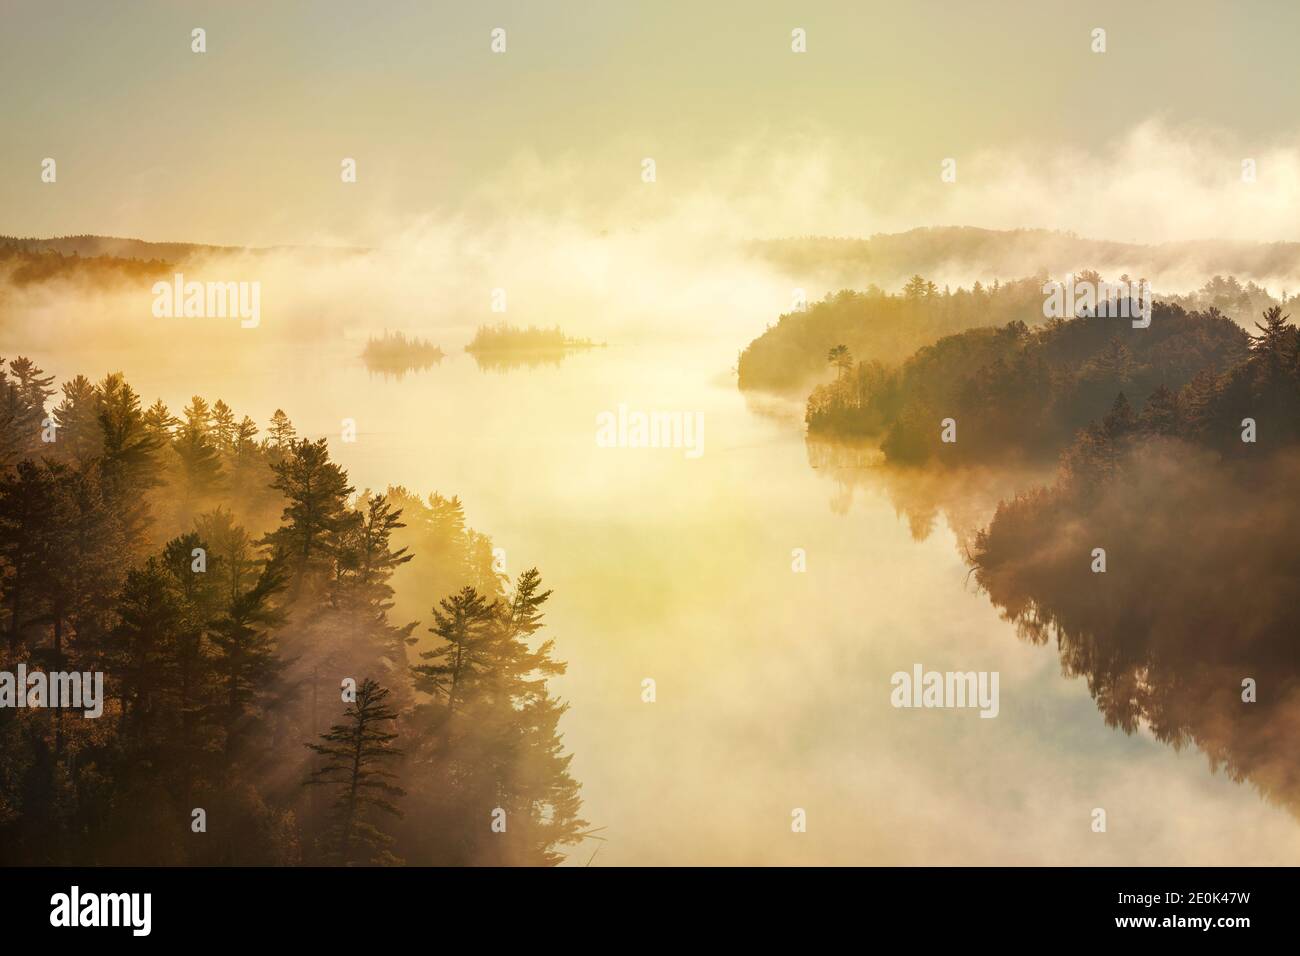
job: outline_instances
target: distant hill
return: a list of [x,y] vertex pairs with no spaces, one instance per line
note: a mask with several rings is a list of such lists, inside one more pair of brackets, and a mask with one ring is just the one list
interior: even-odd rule
[[874,285],[861,293],[845,289],[809,305],[806,310],[783,314],[740,353],[737,369],[740,388],[773,391],[804,390],[808,384],[829,374],[829,350],[842,344],[852,357],[890,363],[900,362],[921,347],[947,335],[975,327],[1019,321],[1031,326],[1044,322],[1042,279],[1037,277],[993,284],[986,288],[977,282],[972,289],[940,290],[918,275],[899,294],[887,293]]
[[1128,243],[1081,238],[1073,234],[1040,229],[994,230],[970,227],[932,227],[862,238],[809,237],[753,241],[748,248],[756,258],[810,284],[819,282],[830,288],[861,288],[873,281],[892,291],[917,272],[940,283],[1015,278],[1044,272],[1055,277],[1092,268],[1112,277],[1127,272],[1134,278],[1149,278],[1160,292],[1188,291],[1172,277],[1195,276],[1197,286],[1209,276],[1231,274],[1243,279],[1277,284],[1292,280],[1291,293],[1300,287],[1300,242],[1258,242],[1219,240],[1195,240],[1155,244]]
[[151,242],[137,239],[88,235],[45,238],[0,236],[0,246],[31,253],[54,252],[64,256],[93,257],[112,257],[118,259],[178,262],[209,255],[239,253],[265,253],[292,249],[297,251],[327,255],[364,253],[369,250],[358,247],[305,247],[283,246],[252,248],[179,242]]

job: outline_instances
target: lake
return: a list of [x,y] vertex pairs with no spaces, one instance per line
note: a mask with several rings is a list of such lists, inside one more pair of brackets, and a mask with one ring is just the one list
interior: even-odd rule
[[[740,394],[729,371],[743,342],[728,334],[610,346],[570,355],[558,364],[489,372],[434,332],[449,355],[438,366],[395,379],[369,373],[359,358],[364,337],[311,343],[226,347],[60,349],[30,354],[60,378],[122,369],[147,404],[159,395],[177,412],[195,392],[264,423],[283,407],[304,435],[326,437],[358,489],[399,483],[419,493],[459,494],[471,524],[503,549],[512,576],[536,564],[552,589],[547,632],[570,669],[553,686],[572,706],[561,724],[589,818],[607,840],[577,847],[570,863],[623,864],[1283,864],[1296,860],[1300,836],[1292,816],[1210,769],[1194,747],[1178,752],[1143,733],[1129,736],[1106,727],[1081,680],[1063,680],[1055,649],[1025,644],[969,579],[961,544],[990,517],[997,501],[1051,473],[937,474],[886,469],[869,449],[806,443],[797,404]],[[918,665],[928,671],[998,672],[1000,701],[996,719],[971,710],[892,707],[891,675]],[[682,448],[599,447],[597,417],[620,407],[703,415],[703,454],[690,458]],[[357,441],[339,441],[342,419],[356,421]],[[1095,807],[1106,810],[1107,832],[1092,832]],[[10,332],[6,355],[19,352],[22,335]],[[806,832],[791,832],[796,810],[806,817]],[[654,681],[654,702],[642,701],[646,678]]]

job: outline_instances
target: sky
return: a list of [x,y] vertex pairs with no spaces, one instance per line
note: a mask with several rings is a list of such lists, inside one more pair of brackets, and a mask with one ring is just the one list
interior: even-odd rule
[[[382,244],[429,221],[490,224],[521,215],[561,219],[595,229],[625,229],[690,208],[695,221],[749,237],[807,233],[864,235],[922,224],[1047,226],[1108,238],[1157,240],[1257,233],[1259,238],[1297,238],[1278,208],[1296,198],[1299,97],[1294,49],[1300,6],[1287,2],[1173,2],[657,3],[219,2],[2,0],[0,15],[0,233],[43,236],[88,233],[236,245]],[[1221,213],[1220,192],[1239,186],[1238,164],[1244,156],[1261,157],[1257,204]],[[942,191],[938,167],[949,156],[958,161],[958,188]],[[1208,175],[1215,201],[1186,202],[1186,190],[1205,187]],[[342,158],[357,159],[358,182],[340,183]],[[39,179],[44,157],[57,159],[57,183]],[[194,27],[206,30],[207,53],[190,52]],[[640,179],[645,157],[657,162],[653,190]],[[492,53],[490,32],[506,29],[506,53]],[[807,53],[791,53],[794,28],[806,30]],[[1126,182],[1106,210],[1095,193]],[[1095,27],[1106,29],[1106,53],[1090,49]]]

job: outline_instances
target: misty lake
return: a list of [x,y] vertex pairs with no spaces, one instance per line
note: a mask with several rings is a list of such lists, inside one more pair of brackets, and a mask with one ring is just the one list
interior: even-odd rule
[[[401,484],[416,492],[461,495],[469,522],[504,550],[511,576],[536,564],[554,592],[546,621],[569,672],[552,685],[572,706],[561,726],[592,824],[604,828],[597,864],[1208,864],[1293,862],[1300,844],[1295,820],[1251,789],[1212,773],[1195,747],[1178,752],[1141,732],[1130,737],[1105,725],[1082,680],[1063,680],[1055,648],[1025,644],[969,578],[962,541],[1029,480],[1025,475],[900,473],[883,468],[869,449],[806,443],[798,404],[741,394],[730,371],[739,342],[720,336],[690,343],[612,344],[538,367],[486,372],[456,346],[439,365],[398,378],[369,373],[359,357],[364,340],[189,351],[166,362],[137,348],[31,353],[57,379],[122,370],[147,404],[160,397],[176,410],[197,393],[265,423],[277,406],[286,409],[302,436],[325,437],[358,490]],[[890,674],[914,668],[1000,673],[1000,708],[995,720],[970,709],[898,709],[890,705]],[[620,407],[703,414],[703,454],[693,459],[678,449],[598,447],[597,418]],[[1093,808],[1106,809],[1108,833],[1092,832]],[[344,418],[356,420],[356,442],[338,441]],[[569,863],[586,863],[596,844],[575,849]],[[806,813],[807,833],[790,830],[795,810]],[[656,684],[653,704],[641,699],[647,677]],[[807,570],[791,570],[799,548]]]

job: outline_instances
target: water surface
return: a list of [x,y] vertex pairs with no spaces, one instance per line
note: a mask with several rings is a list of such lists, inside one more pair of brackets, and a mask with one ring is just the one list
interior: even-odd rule
[[[554,685],[573,706],[561,727],[586,799],[584,817],[605,828],[595,864],[1070,864],[1294,863],[1300,843],[1295,820],[1249,788],[1210,773],[1203,755],[1107,729],[1081,680],[1063,680],[1054,648],[1026,645],[969,580],[961,547],[997,503],[1032,478],[1025,474],[938,475],[882,469],[868,450],[806,444],[796,408],[740,395],[729,373],[737,343],[719,340],[620,346],[571,354],[557,364],[488,373],[458,350],[436,367],[395,379],[366,372],[357,340],[172,352],[166,360],[131,348],[32,355],[59,378],[121,369],[148,403],[160,396],[176,411],[196,392],[264,422],[281,406],[305,435],[326,437],[358,488],[405,487],[462,496],[470,523],[505,549],[511,574],[537,564],[554,593],[547,622],[570,671]],[[1000,671],[1000,714],[994,720],[970,710],[897,710],[889,705],[891,674],[918,663],[931,670]],[[704,413],[704,455],[692,460],[679,449],[598,448],[595,416],[622,403],[632,409]],[[338,441],[342,418],[357,420],[357,442]],[[1092,833],[1092,809],[1107,810],[1108,833]],[[793,809],[807,811],[807,833],[791,833]],[[586,863],[597,848],[594,842],[576,849],[570,862]],[[791,571],[795,548],[806,552],[806,573]],[[645,678],[656,681],[656,702],[641,701]]]

